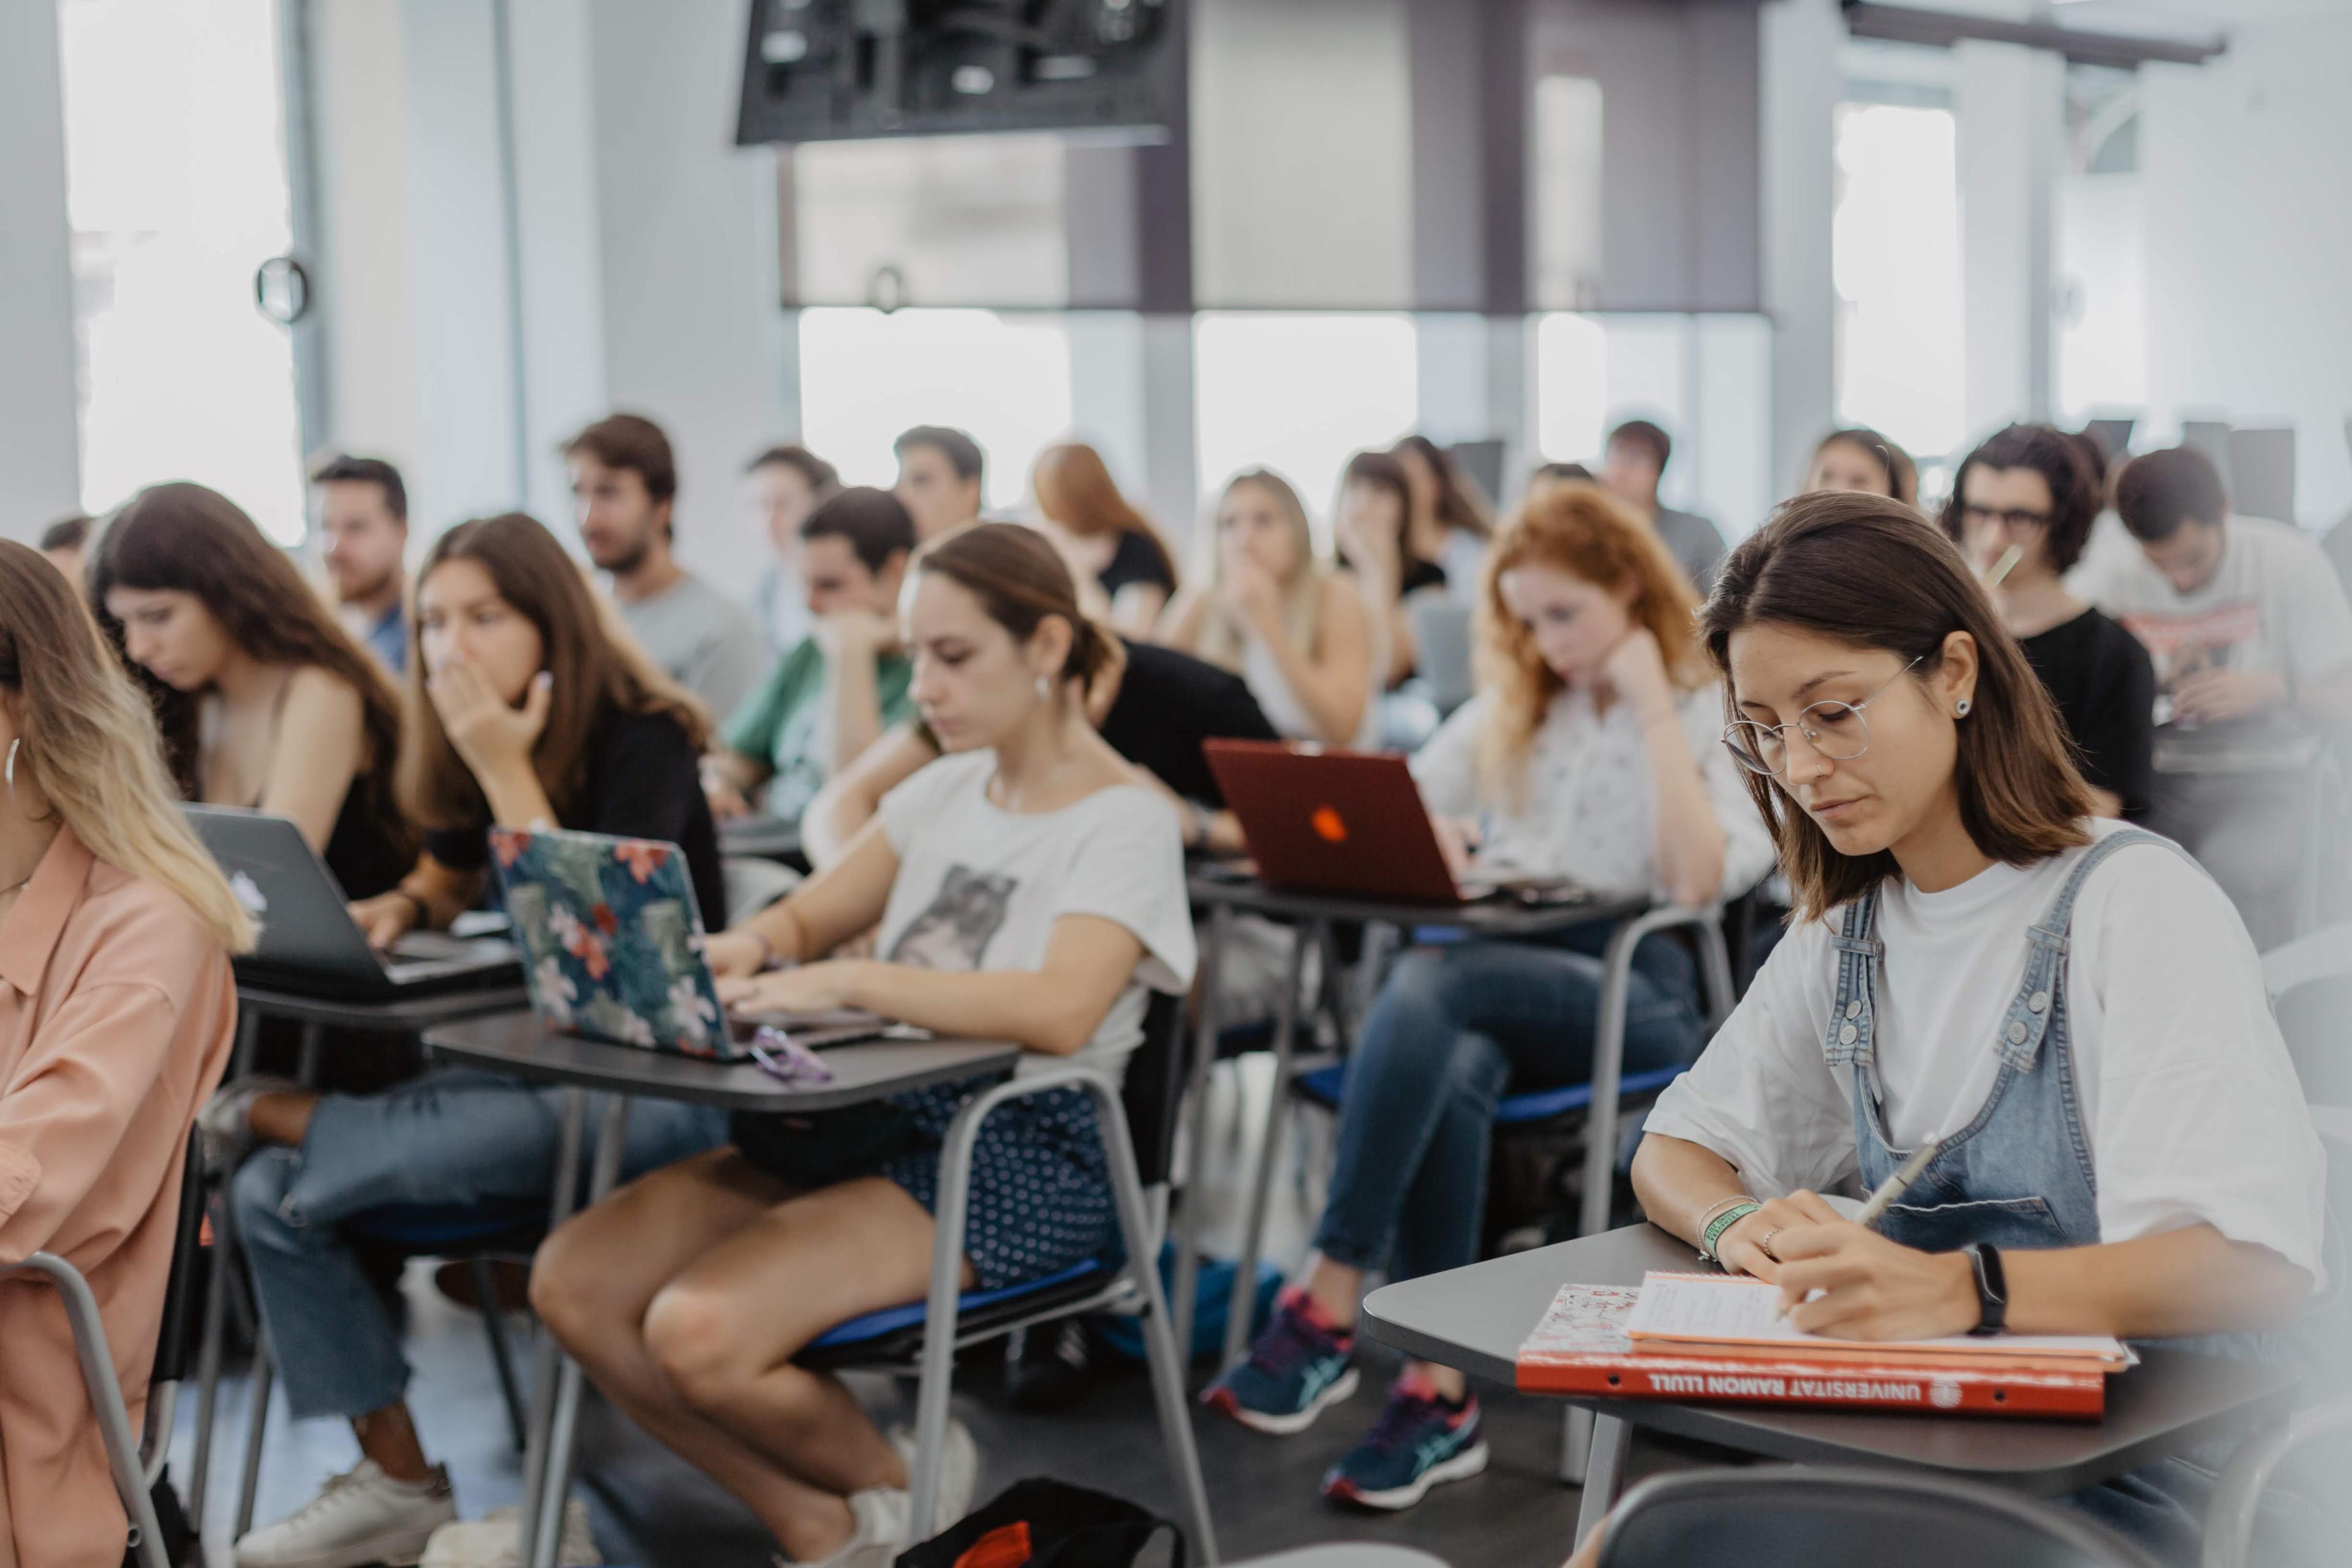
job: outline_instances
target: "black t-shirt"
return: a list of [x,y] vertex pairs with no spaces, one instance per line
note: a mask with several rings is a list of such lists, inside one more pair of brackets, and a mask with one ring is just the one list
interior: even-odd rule
[[2067,622],[2021,642],[2028,659],[2055,701],[2063,724],[2080,750],[2083,772],[2088,782],[2120,797],[2126,819],[2143,817],[2152,803],[2155,675],[2148,651],[2131,633],[2094,608]]
[[1098,574],[1098,581],[1106,594],[1115,598],[1125,586],[1139,584],[1157,586],[1172,595],[1177,585],[1163,552],[1139,533],[1123,530],[1112,557]]
[[[626,714],[608,710],[593,727],[586,750],[587,777],[572,807],[562,815],[561,826],[568,829],[673,843],[683,850],[706,931],[716,931],[726,926],[726,900],[715,826],[700,784],[697,752],[685,730],[667,713]],[[488,861],[487,823],[471,828],[428,831],[425,838],[425,850],[443,864],[457,870],[480,869]]]
[[1408,562],[1402,573],[1399,597],[1405,597],[1427,589],[1445,587],[1448,582],[1446,572],[1437,563],[1415,559]]
[[1098,729],[1104,739],[1126,759],[1149,770],[1182,798],[1221,807],[1224,800],[1202,753],[1202,742],[1212,738],[1272,741],[1280,739],[1240,676],[1173,649],[1123,639],[1127,661],[1121,685]]

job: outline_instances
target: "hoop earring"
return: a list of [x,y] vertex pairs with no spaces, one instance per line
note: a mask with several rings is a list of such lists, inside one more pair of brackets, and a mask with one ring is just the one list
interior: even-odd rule
[[1972,704],[1969,700],[1962,699],[1955,706],[1955,716],[1958,718],[1964,718],[1970,712]]

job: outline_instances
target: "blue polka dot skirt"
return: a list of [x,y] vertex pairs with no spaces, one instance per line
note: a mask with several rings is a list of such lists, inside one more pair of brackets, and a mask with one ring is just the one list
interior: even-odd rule
[[[1060,1088],[1003,1104],[983,1123],[975,1145],[964,1250],[983,1289],[995,1289],[1048,1275],[1110,1250],[1117,1234],[1116,1209],[1094,1101],[1080,1089]],[[937,1214],[940,1147],[960,1108],[981,1085],[969,1082],[942,1085],[897,1097],[891,1103],[908,1115],[919,1146],[885,1161],[876,1173],[903,1188],[928,1210]]]

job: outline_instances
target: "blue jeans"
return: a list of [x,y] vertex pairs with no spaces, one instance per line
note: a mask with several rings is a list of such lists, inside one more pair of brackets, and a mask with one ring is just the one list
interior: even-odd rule
[[[410,1224],[439,1214],[454,1221],[508,1215],[518,1227],[543,1218],[551,1196],[561,1131],[561,1091],[474,1069],[436,1070],[379,1096],[326,1096],[315,1108],[303,1148],[268,1147],[255,1152],[232,1180],[231,1202],[280,1382],[295,1416],[360,1416],[400,1401],[410,1375],[395,1326],[359,1265],[341,1228],[372,1215],[397,1214]],[[666,1100],[639,1100],[631,1106],[620,1173],[625,1180],[725,1143],[726,1112]],[[593,1121],[581,1153],[583,1193],[593,1142]]]
[[[1572,931],[1557,944],[1474,941],[1410,952],[1396,963],[1366,1022],[1347,1077],[1332,1191],[1314,1242],[1323,1256],[1348,1267],[1409,1279],[1475,1262],[1493,1120],[1503,1095],[1588,1081],[1591,1072],[1608,929]],[[1669,938],[1652,935],[1637,949],[1632,969],[1622,1064],[1628,1075],[1689,1062],[1702,1045],[1695,966],[1687,952]]]

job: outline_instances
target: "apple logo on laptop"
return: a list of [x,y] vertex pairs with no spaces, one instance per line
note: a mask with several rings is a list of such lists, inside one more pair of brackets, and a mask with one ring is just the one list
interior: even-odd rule
[[258,920],[266,915],[268,906],[267,898],[247,872],[240,869],[233,873],[229,880],[232,894],[248,914]]
[[1349,837],[1346,824],[1337,810],[1327,805],[1317,807],[1309,816],[1309,825],[1318,837],[1330,844],[1343,843]]

